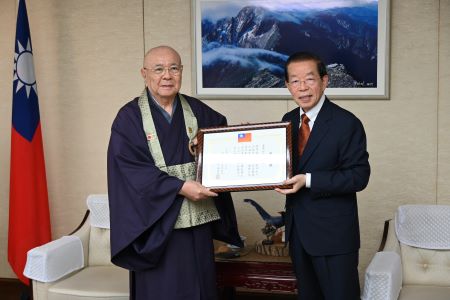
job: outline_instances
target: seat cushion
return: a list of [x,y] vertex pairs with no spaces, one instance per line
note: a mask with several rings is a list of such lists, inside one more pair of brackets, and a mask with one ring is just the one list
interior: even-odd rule
[[71,276],[57,282],[50,287],[48,291],[48,300],[64,300],[68,299],[72,300],[76,300],[89,298],[89,300],[108,300],[106,299],[122,300],[129,299],[129,271],[115,266],[91,266],[83,269],[79,272]]
[[402,287],[402,289],[398,300],[422,300],[426,299],[433,300],[450,300],[450,287],[431,286],[421,285],[406,285]]

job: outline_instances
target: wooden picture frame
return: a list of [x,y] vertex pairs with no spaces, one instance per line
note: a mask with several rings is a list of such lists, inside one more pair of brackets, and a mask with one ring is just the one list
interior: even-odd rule
[[389,60],[390,0],[371,0],[363,1],[339,0],[335,1],[281,0],[277,1],[267,0],[193,0],[194,43],[193,48],[193,89],[195,96],[201,99],[291,99],[290,94],[285,86],[284,65],[289,55],[299,51],[309,51],[320,56],[327,67],[330,81],[325,93],[332,99],[389,99]]

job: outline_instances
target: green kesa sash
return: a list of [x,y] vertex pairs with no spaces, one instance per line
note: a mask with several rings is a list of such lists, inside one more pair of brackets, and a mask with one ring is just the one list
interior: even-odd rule
[[[185,181],[196,179],[196,167],[194,162],[170,166],[166,166],[165,161],[156,130],[151,112],[146,88],[145,88],[138,101],[143,121],[143,127],[147,137],[148,145],[151,154],[155,162],[155,164],[160,170]],[[209,199],[195,202],[184,198],[177,220],[173,228],[185,228],[194,226],[220,219],[219,214],[215,206],[213,199]],[[194,139],[198,130],[197,120],[185,98],[179,93],[179,97],[183,111],[187,135],[190,142]]]

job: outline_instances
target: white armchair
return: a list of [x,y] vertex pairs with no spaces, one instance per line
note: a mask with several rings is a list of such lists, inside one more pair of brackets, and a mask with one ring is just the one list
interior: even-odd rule
[[110,260],[110,241],[108,195],[90,195],[87,199],[88,210],[80,226],[71,234],[39,247],[29,250],[24,274],[32,280],[33,300],[94,299],[108,299],[121,300],[129,299],[129,272],[112,264]]
[[386,221],[383,237],[383,241],[379,251],[374,257],[366,270],[364,290],[362,300],[450,300],[450,206],[442,205],[403,205],[398,208],[394,220]]

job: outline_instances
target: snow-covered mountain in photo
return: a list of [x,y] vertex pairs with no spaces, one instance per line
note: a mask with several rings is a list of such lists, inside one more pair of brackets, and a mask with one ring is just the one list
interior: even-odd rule
[[[284,64],[289,55],[297,51],[309,51],[318,54],[327,65],[330,77],[330,87],[376,87],[377,61],[377,35],[378,3],[372,0],[366,1],[361,0],[347,7],[319,6],[315,5],[290,7],[273,5],[236,7],[236,2],[220,2],[212,7],[202,7],[202,57],[203,87],[220,87],[224,88],[243,87],[284,87]],[[328,1],[318,1],[319,4]],[[351,4],[356,1],[346,1]]]

